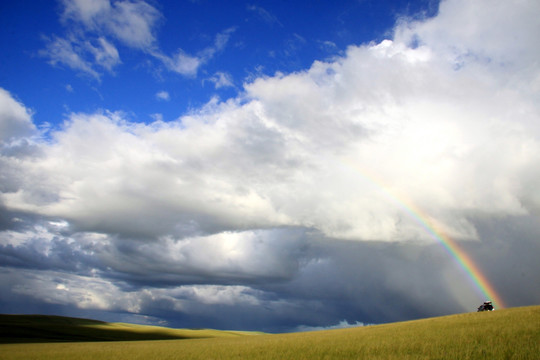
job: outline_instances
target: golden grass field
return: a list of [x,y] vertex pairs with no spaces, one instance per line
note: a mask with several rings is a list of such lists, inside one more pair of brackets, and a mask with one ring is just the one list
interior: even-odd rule
[[79,342],[61,343],[0,344],[0,359],[94,359],[164,359],[323,359],[540,359],[540,305],[478,313],[469,313],[405,322],[345,329],[300,333],[278,334],[263,334],[255,336],[245,336],[241,333],[231,333],[226,336],[202,339],[162,340],[154,341]]

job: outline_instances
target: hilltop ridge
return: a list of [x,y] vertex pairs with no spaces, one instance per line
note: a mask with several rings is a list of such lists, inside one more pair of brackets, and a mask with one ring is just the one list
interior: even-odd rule
[[206,329],[177,329],[164,327],[126,323],[111,323],[90,319],[67,317],[51,315],[0,315],[0,343],[23,343],[46,342],[81,342],[104,341],[129,341],[152,340],[162,340],[206,338],[240,336],[244,335],[259,334],[255,332],[225,331]]

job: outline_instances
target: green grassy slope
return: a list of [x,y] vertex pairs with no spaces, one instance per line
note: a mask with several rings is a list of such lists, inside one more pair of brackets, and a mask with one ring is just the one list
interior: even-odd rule
[[67,342],[110,341],[128,341],[151,340],[184,339],[203,338],[230,337],[257,333],[211,330],[172,329],[163,327],[139,325],[123,323],[109,323],[93,320],[55,316],[35,315],[0,315],[0,343]]
[[314,332],[205,339],[191,339],[179,341],[146,341],[94,343],[0,344],[0,360],[28,359],[83,360],[117,359],[144,360],[191,359],[299,359],[491,359],[539,359],[540,349],[540,306],[535,306],[478,313],[471,313],[399,323],[355,328]]

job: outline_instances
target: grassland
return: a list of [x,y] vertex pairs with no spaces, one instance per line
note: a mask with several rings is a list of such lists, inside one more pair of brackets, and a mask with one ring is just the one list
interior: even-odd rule
[[471,313],[399,323],[346,329],[302,333],[181,340],[83,343],[9,344],[0,345],[0,359],[95,359],[281,359],[466,359],[540,359],[540,306],[536,306],[477,313]]

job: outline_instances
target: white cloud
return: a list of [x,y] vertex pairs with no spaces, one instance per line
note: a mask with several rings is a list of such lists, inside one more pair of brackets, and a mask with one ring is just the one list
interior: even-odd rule
[[281,27],[283,27],[283,25],[276,16],[271,13],[267,10],[260,6],[254,5],[247,5],[247,10],[251,11],[257,14],[262,20],[271,25],[276,24],[280,26]]
[[438,14],[435,18],[419,22],[405,23],[397,27],[396,37],[399,41],[410,42],[415,36],[420,39],[420,43],[426,44],[441,56],[447,57],[456,62],[479,62],[486,66],[492,65],[497,66],[530,66],[533,59],[538,58],[540,49],[535,44],[535,36],[540,30],[540,24],[536,16],[540,9],[540,4],[534,0],[524,0],[517,3],[512,3],[507,1],[494,4],[487,0],[482,0],[471,2],[465,0],[441,1]]
[[159,53],[154,54],[155,57],[161,60],[168,70],[187,76],[195,76],[197,73],[199,68],[205,60],[199,57],[190,55],[179,49],[176,54],[171,57],[167,56],[163,54]]
[[218,53],[224,50],[230,38],[231,34],[235,31],[234,27],[227,29],[216,35],[213,45],[207,47],[198,52],[194,55],[187,54],[186,52],[181,49],[177,50],[176,54],[172,56],[168,56],[159,51],[153,51],[152,55],[163,62],[164,65],[171,71],[187,76],[196,76],[200,67],[209,61]]
[[72,20],[78,23],[82,23],[86,29],[101,34],[111,35],[124,44],[131,47],[142,49],[147,49],[153,46],[156,40],[154,34],[157,21],[162,17],[158,10],[144,1],[116,1],[112,3],[108,0],[91,1],[77,0],[63,0],[65,9],[62,18]]
[[41,56],[47,57],[52,65],[61,64],[74,70],[79,71],[99,80],[102,74],[101,69],[112,73],[115,67],[121,63],[119,52],[112,39],[126,46],[145,51],[149,51],[155,48],[156,40],[154,35],[157,23],[161,16],[158,10],[143,1],[117,1],[112,3],[108,0],[91,1],[77,0],[62,0],[64,8],[62,19],[66,27],[66,36],[55,36],[51,38],[45,38],[46,47],[39,52]]
[[[524,215],[538,210],[539,204],[533,190],[540,157],[537,82],[540,73],[534,61],[516,71],[514,67],[496,66],[477,57],[446,56],[457,48],[451,42],[446,49],[439,38],[424,37],[423,27],[436,23],[437,19],[399,26],[396,39],[364,46],[351,46],[344,56],[331,62],[316,62],[304,72],[260,78],[245,86],[245,97],[223,103],[213,101],[199,111],[171,123],[131,124],[119,114],[73,114],[63,130],[55,134],[55,143],[43,145],[45,160],[20,164],[42,180],[39,193],[48,192],[48,202],[35,198],[33,181],[24,182],[19,192],[2,195],[5,204],[12,208],[65,218],[84,229],[152,237],[171,235],[177,237],[273,227],[294,226],[316,229],[328,237],[345,239],[399,241],[430,238],[417,219],[409,214],[409,206],[456,238],[477,239],[477,233],[469,218],[473,215],[500,216]],[[520,64],[538,50],[528,42],[512,54],[504,54],[505,63]],[[414,31],[421,46],[410,47],[405,31]],[[528,22],[514,23],[516,35],[532,28]],[[497,50],[490,54],[482,41],[478,45],[494,62],[502,55]],[[176,71],[195,74],[199,65],[194,58],[194,66]],[[442,41],[450,37],[454,28],[449,25]],[[227,41],[216,39],[215,50],[223,46]],[[455,68],[456,58],[465,59],[461,67]]]
[[113,67],[120,63],[120,59],[118,51],[115,46],[110,43],[104,38],[100,37],[97,42],[97,45],[88,44],[89,50],[93,54],[95,59],[95,63],[108,70],[108,71],[112,71]]
[[12,96],[7,90],[0,88],[0,145],[4,142],[9,142],[10,139],[15,139],[32,135],[37,131],[32,121],[32,112]]
[[168,92],[166,91],[160,91],[155,95],[157,100],[168,101],[170,100],[170,96]]
[[327,41],[319,41],[320,47],[322,49],[329,52],[334,52],[338,50],[338,48],[336,44],[334,42],[326,40]]
[[49,58],[49,62],[53,65],[62,64],[67,66],[74,70],[80,71],[97,79],[102,75],[95,67],[100,67],[112,73],[114,67],[121,63],[120,57],[118,51],[115,46],[102,37],[98,38],[94,41],[86,40],[71,36],[68,38],[62,38],[56,37],[54,39],[47,39],[47,44],[46,48],[40,51],[40,55]]
[[109,0],[98,0],[94,1],[78,0],[62,0],[63,4],[65,8],[63,16],[67,19],[67,18],[71,18],[76,19],[81,21],[90,27],[94,21],[95,17],[102,13],[106,13],[111,11],[111,5]]
[[67,66],[74,70],[77,70],[99,79],[99,73],[93,68],[93,64],[87,59],[85,58],[84,51],[77,43],[78,42],[62,38],[56,37],[53,39],[47,39],[46,49],[41,50],[39,55],[50,58],[49,59],[50,64],[55,65],[59,63]]
[[216,89],[227,87],[233,87],[234,85],[233,80],[231,75],[225,72],[216,72],[212,77],[207,79],[209,81],[213,82]]
[[155,41],[154,31],[155,25],[161,14],[154,7],[143,1],[132,2],[125,1],[116,3],[116,11],[111,14],[108,26],[113,34],[120,40],[130,46],[143,49],[152,46]]
[[46,47],[40,51],[40,55],[46,57],[52,65],[62,64],[98,79],[102,76],[99,67],[112,73],[114,67],[121,63],[120,56],[116,44],[121,44],[140,51],[161,61],[167,69],[185,76],[196,76],[200,68],[225,48],[231,35],[235,30],[234,26],[217,34],[212,45],[206,47],[194,54],[190,54],[179,48],[174,55],[166,55],[159,47],[156,36],[157,26],[163,15],[154,7],[143,0],[131,1],[119,1],[101,0],[97,1],[73,0],[62,0],[64,10],[61,17],[66,29],[67,36],[61,37],[45,38]]

